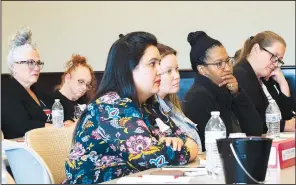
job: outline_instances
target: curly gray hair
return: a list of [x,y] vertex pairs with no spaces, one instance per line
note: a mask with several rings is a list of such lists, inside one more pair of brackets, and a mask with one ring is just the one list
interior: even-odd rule
[[12,74],[12,65],[16,62],[18,62],[15,59],[17,55],[19,55],[26,49],[30,49],[37,50],[36,45],[34,44],[32,44],[32,32],[30,28],[26,26],[21,28],[13,35],[9,45],[10,47],[11,48],[7,57],[7,63],[10,71]]

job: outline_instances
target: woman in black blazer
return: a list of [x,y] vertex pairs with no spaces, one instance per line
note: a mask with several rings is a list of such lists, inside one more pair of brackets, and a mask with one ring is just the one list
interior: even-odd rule
[[220,111],[220,116],[226,127],[227,134],[234,132],[243,132],[247,135],[259,136],[263,133],[262,128],[262,121],[254,106],[244,91],[244,90],[239,87],[235,77],[232,74],[232,63],[233,59],[229,57],[223,45],[218,41],[208,36],[205,32],[199,31],[195,32],[191,32],[188,36],[188,42],[190,43],[191,47],[190,57],[192,68],[196,73],[195,81],[193,85],[186,94],[184,98],[183,108],[185,115],[195,123],[197,124],[199,134],[204,150],[205,127],[211,116],[211,111]]
[[40,58],[37,50],[31,43],[31,38],[32,34],[29,28],[26,27],[19,30],[14,38],[11,42],[12,47],[7,57],[7,61],[12,77],[8,82],[9,85],[1,89],[1,122],[4,138],[9,139],[23,137],[27,131],[46,126],[51,126],[51,123],[46,123],[47,117],[43,109],[47,109],[46,105],[37,97],[37,93],[32,85],[37,82],[39,75],[44,63],[40,61]]
[[[234,68],[234,74],[242,88],[246,91],[259,113],[263,122],[265,122],[265,113],[266,109],[269,104],[268,99],[274,99],[279,107],[282,115],[281,126],[281,131],[295,131],[295,118],[296,104],[295,99],[292,98],[288,84],[280,68],[284,64],[283,59],[285,52],[286,44],[283,38],[274,32],[268,31],[264,31],[253,37],[250,37],[245,43],[241,53],[239,61]],[[266,132],[267,128],[266,124],[263,124],[264,132]],[[262,89],[266,87],[267,92]]]

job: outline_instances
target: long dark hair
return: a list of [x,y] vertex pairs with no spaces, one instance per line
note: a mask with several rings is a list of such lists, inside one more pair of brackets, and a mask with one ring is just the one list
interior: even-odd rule
[[[138,105],[140,106],[136,89],[133,78],[132,72],[139,63],[146,49],[150,46],[157,46],[157,39],[153,34],[145,32],[131,32],[124,36],[121,33],[120,37],[111,47],[108,54],[107,61],[105,69],[104,74],[100,83],[96,96],[91,102],[109,92],[113,91],[118,93],[120,97],[125,97],[129,98]],[[78,126],[80,119],[76,126],[74,133],[76,134]],[[86,115],[87,110],[85,110],[81,117],[82,118]],[[74,134],[73,141],[75,136]]]
[[144,54],[146,48],[152,45],[157,47],[157,40],[155,36],[149,33],[145,32],[132,32],[124,36],[122,34],[119,39],[114,43],[110,49],[107,60],[105,71],[100,84],[99,89],[96,95],[96,99],[108,92],[113,91],[117,92],[121,97],[127,97],[131,99],[139,105],[139,102],[136,89],[133,78],[132,72],[139,63],[140,60]]

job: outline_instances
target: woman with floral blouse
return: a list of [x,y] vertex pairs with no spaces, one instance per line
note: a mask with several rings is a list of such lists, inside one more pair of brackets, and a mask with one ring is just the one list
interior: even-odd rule
[[[104,75],[97,93],[97,98],[89,104],[77,124],[73,137],[73,144],[69,155],[65,163],[67,179],[63,183],[70,184],[80,184],[99,183],[107,181],[151,168],[158,168],[167,165],[183,165],[196,159],[197,155],[197,146],[195,142],[180,132],[176,132],[163,136],[156,134],[150,124],[145,123],[145,111],[142,111],[142,104],[159,91],[161,70],[159,66],[160,56],[157,46],[157,40],[154,35],[146,32],[132,32],[125,36],[121,35],[119,39],[113,44],[109,52]],[[177,126],[171,125],[172,129]]]

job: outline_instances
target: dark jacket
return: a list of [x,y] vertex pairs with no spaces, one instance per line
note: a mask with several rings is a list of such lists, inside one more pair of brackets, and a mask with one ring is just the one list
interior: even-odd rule
[[[43,101],[39,99],[41,105],[39,106],[19,82],[13,78],[8,80],[9,86],[3,87],[1,89],[1,128],[3,132],[5,139],[10,139],[22,137],[24,136],[26,132],[36,128],[44,127],[47,119],[47,117],[43,110],[47,108]],[[38,98],[38,93],[33,86],[31,88]]]
[[235,131],[233,126],[234,126],[238,120],[241,131],[247,135],[259,136],[263,133],[262,126],[262,122],[260,117],[254,106],[246,95],[244,90],[240,89],[240,91],[236,96],[232,96],[228,90],[224,87],[220,88],[209,79],[197,73],[194,84],[192,86],[186,94],[184,98],[183,107],[184,112],[187,117],[197,124],[198,129],[202,144],[205,150],[204,142],[205,138],[205,128],[207,123],[211,116],[211,111],[220,111],[220,116],[224,123],[226,127],[227,135]]
[[[237,79],[240,86],[244,89],[255,106],[262,120],[263,124],[264,132],[267,132],[267,127],[265,123],[265,112],[268,105],[269,105],[268,100],[259,82],[253,69],[247,60],[243,60],[234,67],[234,75]],[[295,114],[291,111],[296,111],[296,107],[295,102],[292,97],[288,97],[282,93],[276,81],[271,78],[267,81],[262,78],[262,81],[266,87],[273,99],[275,100],[279,107],[282,115],[281,126],[281,131],[283,131],[285,126],[285,120],[290,120]]]

